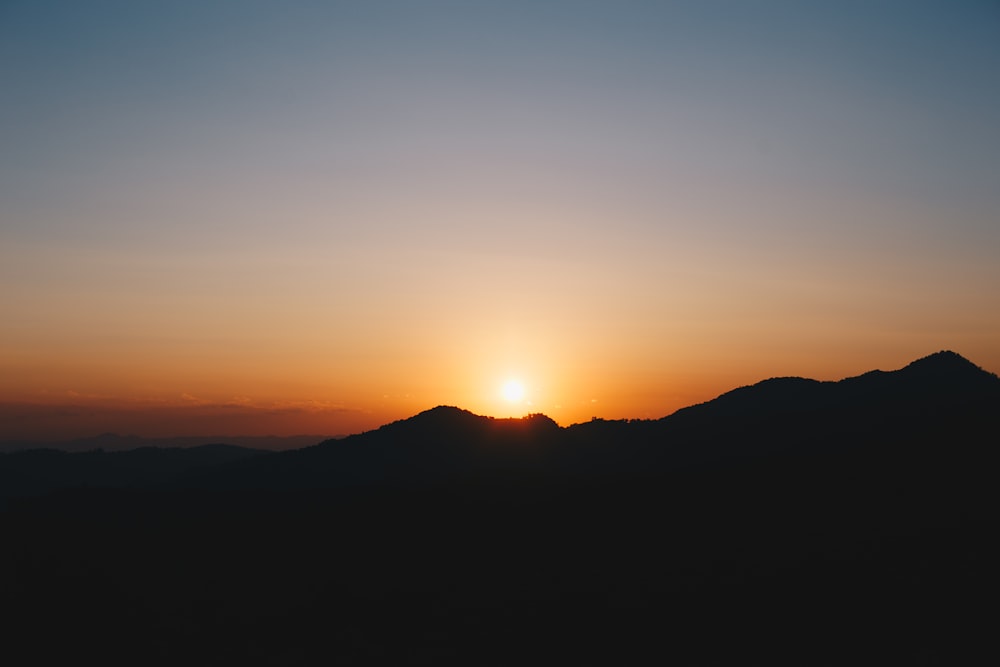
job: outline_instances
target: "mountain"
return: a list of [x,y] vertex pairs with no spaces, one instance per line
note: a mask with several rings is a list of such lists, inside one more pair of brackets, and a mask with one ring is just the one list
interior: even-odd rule
[[761,665],[993,664],[997,658],[993,617],[1000,526],[996,421],[1000,406],[1000,380],[953,353],[938,353],[891,372],[874,371],[836,382],[775,377],[657,420],[598,420],[561,428],[544,415],[496,420],[444,405],[363,434],[282,453],[219,449],[85,453],[34,452],[0,455],[0,485],[19,480],[21,493],[0,506],[5,548],[0,550],[0,619],[7,655],[26,655],[18,664],[59,664],[84,653],[106,664],[312,664],[322,662],[370,665],[612,664]]
[[[373,484],[422,485],[465,477],[482,481],[514,474],[577,478],[647,475],[699,466],[714,466],[782,455],[852,455],[883,459],[902,456],[930,455],[949,439],[978,444],[977,433],[988,432],[1000,407],[1000,379],[952,352],[939,352],[891,372],[877,371],[831,383],[801,378],[775,378],[728,392],[709,402],[683,409],[659,420],[596,420],[563,428],[542,414],[519,419],[494,419],[444,405],[369,432],[262,459],[243,461],[199,480],[197,484],[230,488],[332,488]],[[976,457],[992,453],[977,451]]]
[[[916,360],[898,371],[874,371],[835,382],[796,378],[773,378],[726,393],[705,403],[685,408],[659,420],[596,420],[563,428],[541,413],[518,419],[495,419],[444,405],[361,434],[321,442],[316,446],[269,454],[231,447],[234,456],[205,465],[204,454],[167,454],[171,450],[137,449],[145,454],[6,455],[0,486],[7,493],[72,486],[142,486],[235,489],[317,489],[389,484],[409,486],[432,484],[464,477],[480,479],[525,474],[576,478],[647,475],[697,466],[714,466],[780,455],[858,455],[870,459],[934,454],[945,441],[960,440],[965,447],[980,446],[980,434],[996,432],[995,415],[1000,413],[1000,379],[953,352],[944,351]],[[975,451],[968,456],[992,456],[992,450]]]
[[995,398],[1000,389],[1000,378],[978,367],[954,352],[942,351],[917,360],[898,370],[889,372],[877,370],[835,382],[823,382],[801,378],[772,378],[747,387],[735,389],[709,402],[679,410],[665,420],[680,421],[695,418],[722,419],[823,410],[855,408],[863,409],[907,402],[912,404],[939,403],[951,406],[966,400],[978,401]]

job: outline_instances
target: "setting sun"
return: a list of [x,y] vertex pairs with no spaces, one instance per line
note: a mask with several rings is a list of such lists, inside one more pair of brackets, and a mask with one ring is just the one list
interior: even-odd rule
[[501,392],[504,399],[510,402],[516,402],[521,401],[524,397],[524,388],[521,382],[515,379],[510,379],[503,386]]

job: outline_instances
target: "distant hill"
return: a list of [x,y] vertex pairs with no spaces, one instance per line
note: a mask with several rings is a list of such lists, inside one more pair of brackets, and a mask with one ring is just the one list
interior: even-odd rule
[[101,450],[107,452],[124,451],[146,447],[164,448],[188,448],[214,444],[222,444],[271,451],[282,451],[310,446],[332,437],[319,435],[271,436],[191,436],[152,438],[112,433],[106,433],[95,436],[68,440],[48,441],[22,440],[0,440],[0,452],[22,451],[32,449],[46,449],[70,452],[83,452]]

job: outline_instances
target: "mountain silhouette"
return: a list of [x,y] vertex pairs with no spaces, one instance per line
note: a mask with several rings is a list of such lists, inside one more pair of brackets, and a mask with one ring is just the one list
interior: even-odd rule
[[899,372],[905,377],[922,377],[932,379],[939,383],[954,380],[960,381],[964,383],[973,382],[983,383],[993,381],[997,376],[984,370],[953,351],[945,350],[930,355],[912,362]]
[[824,382],[801,378],[774,378],[730,391],[709,402],[682,409],[660,421],[667,436],[679,440],[696,441],[726,448],[729,453],[755,454],[765,450],[826,447],[882,449],[905,444],[912,450],[918,445],[933,446],[949,433],[975,434],[988,426],[989,417],[1000,403],[1000,377],[979,368],[954,352],[944,351],[916,360],[900,370],[886,372],[877,370],[838,381]]
[[997,532],[1000,528],[996,418],[1000,411],[1000,379],[951,352],[940,352],[893,371],[873,371],[837,382],[774,377],[656,420],[596,420],[563,428],[544,415],[499,420],[443,405],[363,434],[280,453],[222,447],[75,453],[30,451],[0,455],[0,523],[5,541],[0,553],[0,624],[5,630],[5,652],[19,664],[59,664],[85,653],[105,664],[309,664],[324,662],[371,665],[605,664],[976,664],[995,661],[994,624],[987,611],[996,597]]
[[651,474],[694,466],[736,462],[785,453],[805,456],[834,451],[840,455],[863,450],[866,457],[910,456],[939,446],[942,439],[978,440],[971,434],[993,431],[993,417],[1000,406],[1000,379],[953,352],[942,351],[914,361],[898,371],[875,371],[833,382],[791,377],[773,378],[728,392],[708,402],[685,408],[658,420],[596,420],[563,428],[542,413],[507,420],[481,416],[453,406],[440,406],[370,431],[287,452],[269,453],[233,447],[197,447],[186,450],[146,448],[125,452],[76,454],[28,452],[4,455],[0,484],[2,495],[48,491],[59,487],[96,486],[316,489],[378,484],[431,484],[464,476],[484,477],[522,473],[575,477]]
[[697,414],[716,418],[722,418],[846,407],[868,407],[906,401],[955,403],[957,399],[974,399],[993,396],[1000,390],[1000,378],[978,367],[954,352],[942,351],[917,360],[898,370],[889,372],[877,370],[835,382],[824,382],[802,378],[774,378],[728,392],[709,402],[680,410],[665,420]]

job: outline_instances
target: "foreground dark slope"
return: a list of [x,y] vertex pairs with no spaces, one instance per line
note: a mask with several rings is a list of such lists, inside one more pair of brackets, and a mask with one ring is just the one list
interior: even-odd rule
[[173,490],[80,490],[13,502],[4,513],[3,593],[11,646],[30,649],[40,665],[68,655],[93,655],[107,662],[158,664],[552,664],[972,664],[996,658],[990,619],[979,611],[995,599],[997,501],[995,489],[999,380],[956,355],[941,352],[895,372],[869,374],[835,383],[779,379],[744,388],[654,422],[597,421],[561,430],[543,416],[523,421],[491,420],[452,408],[438,408],[370,433],[295,452],[231,462],[213,472],[175,478]]

